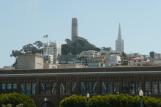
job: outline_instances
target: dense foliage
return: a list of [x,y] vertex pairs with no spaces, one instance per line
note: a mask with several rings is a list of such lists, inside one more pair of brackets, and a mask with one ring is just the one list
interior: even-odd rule
[[62,47],[62,54],[64,55],[68,55],[70,52],[72,55],[76,55],[83,51],[94,50],[99,51],[97,50],[101,50],[95,46],[87,41],[87,40],[81,37],[77,37],[76,40],[72,41],[71,41],[68,39],[66,39],[66,43],[68,43],[63,46],[65,47]]
[[[115,95],[110,94],[112,95],[98,96],[92,96],[92,97],[88,99],[84,96],[71,96],[63,99],[60,103],[60,107],[140,107],[141,97],[139,96],[133,96],[121,94]],[[161,107],[161,100],[160,98],[148,97],[147,96],[143,97],[143,99],[144,107]]]
[[43,43],[40,41],[35,41],[35,42],[31,44],[32,43],[27,44],[22,47],[22,49],[18,50],[12,50],[12,52],[10,56],[13,57],[17,57],[19,55],[29,53],[42,53],[43,47]]
[[67,97],[60,102],[60,107],[86,107],[87,102],[86,104],[86,98],[83,96],[69,96],[71,97]]
[[7,94],[0,94],[0,106],[3,105],[8,105],[9,104],[13,106],[11,107],[16,107],[16,105],[23,104],[23,107],[36,107],[35,103],[34,103],[33,99],[28,96],[23,95],[18,93],[9,93]]

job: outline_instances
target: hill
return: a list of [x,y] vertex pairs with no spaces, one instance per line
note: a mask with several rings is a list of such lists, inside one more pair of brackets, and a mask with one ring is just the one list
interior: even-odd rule
[[90,43],[85,39],[81,37],[77,37],[74,41],[72,41],[68,39],[66,39],[67,44],[64,44],[63,48],[62,46],[62,54],[65,55],[69,54],[70,52],[72,55],[76,55],[83,51],[94,50],[98,51],[101,50],[94,45]]

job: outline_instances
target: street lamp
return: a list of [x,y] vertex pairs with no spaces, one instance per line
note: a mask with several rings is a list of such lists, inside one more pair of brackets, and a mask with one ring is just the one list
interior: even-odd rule
[[86,96],[87,98],[87,100],[90,96],[90,95],[88,92]]
[[45,96],[44,101],[45,102],[49,101],[48,100]]
[[88,100],[90,96],[90,94],[88,93],[86,94],[87,100],[87,106],[88,104]]
[[47,103],[48,99],[45,97],[44,99],[45,107],[47,107]]
[[143,107],[143,94],[144,94],[142,89],[139,90],[139,95],[141,98],[140,103],[140,107]]

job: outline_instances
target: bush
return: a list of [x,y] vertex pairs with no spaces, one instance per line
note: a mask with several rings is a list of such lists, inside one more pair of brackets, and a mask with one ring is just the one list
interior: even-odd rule
[[60,102],[59,106],[62,107],[87,107],[87,101],[86,97],[82,96],[69,96],[71,97],[67,97]]
[[[86,106],[91,107],[140,107],[140,103],[141,99],[140,96],[132,96],[123,94],[119,94],[115,95],[111,94],[110,95],[100,96],[101,95],[95,96],[93,96],[87,100],[87,98],[82,96],[73,96],[64,98],[60,103],[60,107],[88,107]],[[160,98],[150,97],[146,97],[148,96],[144,97],[143,96],[144,106],[145,107],[161,107],[161,100]]]
[[36,105],[33,100],[33,99],[28,96],[23,95],[18,93],[9,93],[7,94],[1,94],[0,97],[0,106],[4,104],[7,105],[8,104],[12,104],[13,106],[14,107],[17,105],[22,104],[23,104],[23,107],[36,107]]

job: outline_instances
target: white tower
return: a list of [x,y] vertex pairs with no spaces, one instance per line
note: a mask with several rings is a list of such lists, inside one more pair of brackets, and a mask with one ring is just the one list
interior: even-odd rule
[[70,32],[72,32],[71,36],[73,36],[71,38],[73,42],[78,36],[78,29],[77,18],[72,18],[72,31]]
[[118,37],[116,41],[116,43],[115,50],[120,53],[124,52],[124,41],[121,37],[121,27],[119,22],[119,24]]

